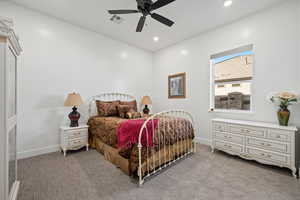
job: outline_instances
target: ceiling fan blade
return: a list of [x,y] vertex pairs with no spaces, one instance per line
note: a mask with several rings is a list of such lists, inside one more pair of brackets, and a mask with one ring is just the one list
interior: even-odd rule
[[176,22],[174,22],[158,14],[154,13],[150,15],[152,16],[151,17],[160,22],[161,23],[162,23],[170,27]]
[[156,2],[151,5],[151,11],[152,11],[165,6],[175,1],[176,0],[157,0]]
[[146,16],[142,16],[139,21],[138,24],[136,31],[137,32],[142,32],[145,22],[146,18]]
[[111,14],[128,14],[137,13],[140,11],[134,10],[108,10],[108,13]]

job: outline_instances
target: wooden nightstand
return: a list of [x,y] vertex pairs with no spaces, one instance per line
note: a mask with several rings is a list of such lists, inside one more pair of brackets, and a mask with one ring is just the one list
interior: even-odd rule
[[85,146],[87,151],[89,150],[88,137],[88,125],[83,125],[83,124],[76,127],[72,127],[64,126],[60,127],[61,139],[61,149],[64,153],[64,156],[66,156],[67,151],[70,150],[77,150]]

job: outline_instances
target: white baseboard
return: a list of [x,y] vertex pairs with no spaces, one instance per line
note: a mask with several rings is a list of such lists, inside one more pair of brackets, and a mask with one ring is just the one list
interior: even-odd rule
[[[49,146],[41,148],[33,149],[25,151],[19,152],[18,153],[18,159],[30,158],[31,157],[37,156],[54,152],[58,152],[60,150],[60,146],[58,145],[51,145],[53,146]],[[195,139],[196,143],[207,145],[211,146],[211,140],[205,138],[197,137]]]
[[50,153],[59,151],[60,150],[60,146],[58,145],[51,145],[53,146],[49,146],[41,148],[35,149],[19,152],[18,153],[17,157],[19,158],[17,159],[22,159],[36,156]]
[[195,139],[196,143],[202,144],[210,146],[211,144],[211,140],[205,138],[197,137]]

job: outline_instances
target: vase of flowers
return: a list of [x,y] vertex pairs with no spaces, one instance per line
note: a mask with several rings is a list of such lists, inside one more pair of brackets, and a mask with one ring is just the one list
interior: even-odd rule
[[282,92],[274,95],[270,97],[271,102],[272,102],[279,106],[279,109],[277,113],[279,124],[282,126],[288,126],[289,121],[290,117],[290,110],[288,109],[290,105],[291,105],[298,102],[298,99],[296,95],[292,93],[288,92]]

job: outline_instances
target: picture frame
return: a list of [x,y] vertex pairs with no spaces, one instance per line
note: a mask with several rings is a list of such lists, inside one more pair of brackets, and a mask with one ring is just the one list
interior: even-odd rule
[[168,98],[171,99],[182,99],[186,98],[186,73],[177,73],[179,74],[169,75],[168,78]]

